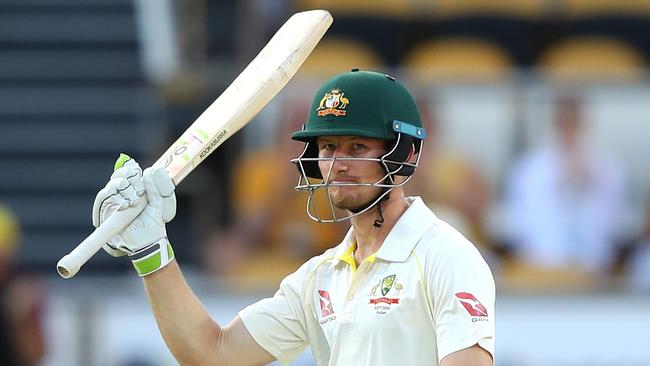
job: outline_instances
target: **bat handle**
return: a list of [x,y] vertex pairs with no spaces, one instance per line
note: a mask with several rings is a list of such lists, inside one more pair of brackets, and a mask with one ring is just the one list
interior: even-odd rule
[[84,240],[68,254],[61,258],[57,264],[57,270],[60,276],[66,279],[73,277],[86,262],[97,252],[114,236],[126,228],[145,208],[147,204],[146,196],[142,195],[138,200],[136,205],[124,210],[118,211],[113,214],[97,228]]

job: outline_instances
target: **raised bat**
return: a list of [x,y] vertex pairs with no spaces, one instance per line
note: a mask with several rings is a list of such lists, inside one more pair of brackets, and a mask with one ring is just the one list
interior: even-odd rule
[[[181,136],[155,163],[154,167],[163,167],[176,186],[197,166],[220,145],[249,122],[288,82],[315,47],[333,21],[329,12],[322,10],[312,10],[294,14],[278,31],[255,58],[220,96],[203,112]],[[116,212],[67,255],[60,259],[57,265],[57,271],[64,278],[70,278],[113,236],[120,232],[144,210],[148,201],[142,196],[136,207]]]

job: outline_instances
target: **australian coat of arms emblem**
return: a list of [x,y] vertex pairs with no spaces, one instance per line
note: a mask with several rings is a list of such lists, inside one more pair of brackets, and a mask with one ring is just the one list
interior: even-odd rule
[[318,116],[324,116],[329,115],[342,116],[346,115],[345,109],[350,102],[348,98],[345,97],[343,92],[339,89],[332,89],[330,92],[325,94],[321,100],[317,109]]

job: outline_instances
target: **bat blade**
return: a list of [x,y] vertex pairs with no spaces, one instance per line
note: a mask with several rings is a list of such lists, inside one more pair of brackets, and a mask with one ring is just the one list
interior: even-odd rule
[[[176,186],[199,164],[220,145],[249,122],[288,82],[315,47],[333,21],[329,12],[322,10],[312,10],[295,14],[282,26],[255,58],[232,83],[192,124],[181,136],[154,164],[155,168],[163,167]],[[73,277],[86,262],[112,237],[128,226],[146,206],[146,198],[142,196],[137,206],[114,214],[68,254],[57,262],[57,271],[64,278]]]
[[293,15],[278,31],[257,56],[233,82],[197,119],[154,165],[164,167],[176,185],[180,182],[213,151],[233,134],[246,125],[287,83],[314,48],[332,22],[332,16],[325,10],[312,10]]

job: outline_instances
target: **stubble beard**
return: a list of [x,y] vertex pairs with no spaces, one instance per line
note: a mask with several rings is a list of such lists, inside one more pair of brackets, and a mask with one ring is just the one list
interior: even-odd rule
[[329,195],[332,201],[332,204],[338,209],[347,210],[353,212],[357,212],[369,205],[372,201],[376,199],[381,192],[381,188],[375,187],[360,187],[351,186],[347,187],[329,187]]

